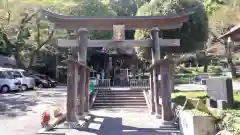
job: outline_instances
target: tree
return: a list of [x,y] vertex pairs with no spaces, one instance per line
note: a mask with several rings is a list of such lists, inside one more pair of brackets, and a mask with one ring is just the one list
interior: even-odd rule
[[[240,14],[239,16],[240,10],[240,2],[237,0],[230,0],[232,1],[228,3],[223,5],[220,7],[214,12],[209,16],[210,27],[213,33],[217,36],[218,36],[226,32],[230,28],[239,23],[240,19]],[[230,20],[232,21],[229,21]]]
[[[63,9],[63,8],[67,9],[65,5],[58,1],[51,0],[47,0],[39,2],[38,0],[22,0],[21,2],[15,0],[11,1],[5,1],[5,9],[1,13],[5,15],[5,17],[1,18],[1,22],[2,26],[1,29],[1,33],[5,33],[4,43],[9,47],[6,48],[13,48],[14,52],[12,55],[14,55],[18,67],[21,68],[32,66],[35,60],[35,58],[38,54],[40,50],[46,46],[53,36],[53,31],[49,33],[47,21],[43,21],[40,16],[39,8],[42,7],[50,8],[54,10],[59,8]],[[66,1],[65,4],[69,4]],[[7,6],[11,4],[11,7]]]
[[[230,30],[233,26],[237,25],[240,21],[240,15],[239,17],[240,11],[240,2],[237,0],[229,0],[228,3],[225,3],[222,5],[209,16],[209,18],[211,34],[213,38],[212,40],[213,40],[217,39],[220,44],[224,45],[226,49],[225,50],[229,50],[228,47],[229,47],[226,41],[220,40],[216,38],[218,38],[221,34],[223,34]],[[235,65],[232,58],[232,54],[235,52],[228,52],[226,51],[225,57],[226,57],[229,66],[230,66],[232,73],[233,77],[236,77],[236,70]],[[229,21],[230,20],[232,21]]]
[[51,32],[47,26],[43,27],[43,23],[39,22],[41,21],[39,16],[36,16],[36,19],[34,20],[35,26],[34,24],[36,33],[32,33],[31,37],[34,39],[31,41],[35,41],[32,43],[36,45],[32,46],[30,53],[29,62],[28,67],[31,67],[33,65],[35,58],[35,57],[43,46],[50,42],[51,38],[52,39],[54,33],[53,29]]
[[[115,12],[107,5],[105,5],[101,2],[97,0],[74,0],[76,4],[72,9],[72,12],[71,10],[70,15],[81,16],[117,16]],[[89,33],[90,35],[89,39],[111,39],[112,37],[112,32],[110,31],[104,31],[94,30]]]
[[[163,31],[163,36],[166,35],[166,37],[171,37],[180,38],[181,40],[180,52],[189,52],[194,51],[194,50],[203,48],[206,40],[207,40],[208,36],[208,20],[205,12],[203,7],[198,7],[200,8],[195,9],[195,14],[191,15],[188,22],[184,24],[182,28],[177,30],[173,30]],[[175,14],[185,12],[193,7],[194,7],[200,3],[196,1],[182,0],[173,0],[169,1],[161,0],[153,0],[149,3],[144,4],[139,10],[138,9],[137,16],[161,16]],[[146,39],[150,38],[150,31],[147,29],[138,29],[135,33],[135,39]],[[149,59],[150,57],[150,52],[151,51],[146,48],[136,47],[138,48],[135,48],[137,53],[140,58]]]
[[29,30],[27,27],[27,25],[31,19],[32,19],[35,14],[36,13],[31,13],[25,12],[24,8],[22,8],[22,6],[21,2],[14,0],[12,1],[5,1],[5,5],[4,8],[1,13],[2,13],[1,24],[1,29],[4,36],[5,34],[4,42],[7,48],[8,47],[9,47],[13,49],[13,52],[10,54],[14,55],[18,67],[23,67],[23,64],[21,60],[21,55],[20,51],[23,47],[25,43],[25,41],[29,38],[30,34],[29,35]]
[[135,16],[138,9],[144,4],[148,2],[150,2],[150,0],[118,0],[114,1],[116,0],[111,0],[109,1],[103,0],[103,4],[104,2],[105,4],[110,6],[110,8],[114,10],[116,12],[118,16]]

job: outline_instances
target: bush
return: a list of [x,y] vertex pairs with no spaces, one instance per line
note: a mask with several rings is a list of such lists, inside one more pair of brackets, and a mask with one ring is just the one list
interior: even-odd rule
[[193,74],[176,74],[175,77],[174,83],[177,84],[188,84],[192,82],[190,81],[192,81],[194,76],[196,75]]
[[[227,130],[231,132],[235,135],[240,135],[240,109],[237,105],[235,109],[227,110],[222,111],[222,112],[220,115],[220,116],[214,113],[216,112],[212,111],[211,112],[211,117],[212,115],[215,119],[216,117],[216,124],[218,124],[219,125],[218,130]],[[203,99],[203,102],[207,97],[207,93],[202,91],[197,91],[193,92],[178,92],[172,93],[172,101],[177,104],[181,106],[183,106],[187,98],[187,97],[194,98],[198,98]],[[234,97],[236,104],[239,104],[240,100],[240,97],[238,92],[236,92],[235,94],[234,92]],[[206,114],[198,111],[197,112],[193,110],[193,113],[200,114]],[[190,107],[185,107],[188,108]]]
[[185,110],[195,116],[211,116],[207,113],[203,112],[196,109],[193,109],[189,110]]
[[209,66],[208,71],[208,73],[211,73],[217,75],[221,75],[222,73],[223,72],[221,67],[219,66]]
[[220,125],[222,131],[223,130],[227,130],[231,132],[235,135],[240,135],[240,111],[238,110],[226,110],[225,112],[224,110],[221,116],[221,119],[218,124]]

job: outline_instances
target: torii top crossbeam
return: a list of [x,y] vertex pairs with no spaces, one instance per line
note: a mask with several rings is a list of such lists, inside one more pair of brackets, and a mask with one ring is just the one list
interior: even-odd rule
[[181,15],[167,16],[141,16],[115,17],[91,17],[75,16],[71,16],[61,15],[42,9],[42,14],[47,17],[47,19],[51,22],[55,24],[55,28],[75,29],[82,28],[86,28],[92,30],[111,30],[113,29],[113,25],[124,25],[126,30],[133,30],[139,28],[148,28],[157,27],[162,30],[167,29],[173,29],[180,28],[184,22],[188,20],[190,14],[194,13],[192,12],[186,13]]

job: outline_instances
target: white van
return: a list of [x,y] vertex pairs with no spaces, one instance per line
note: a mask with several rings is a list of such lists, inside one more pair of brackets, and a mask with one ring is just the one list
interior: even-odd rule
[[28,77],[28,75],[26,71],[22,69],[15,69],[9,68],[5,68],[6,71],[10,71],[12,73],[12,77],[13,76],[21,81],[21,86],[22,84],[21,90],[24,91],[28,90],[29,89],[34,89],[35,85],[35,79],[31,77]]
[[21,69],[12,69],[13,72],[15,77],[19,78],[21,80],[22,88],[23,91],[30,89],[34,89],[35,87],[35,79],[31,77],[29,77],[27,72],[25,70]]
[[0,69],[0,92],[6,92],[13,91],[17,91],[21,89],[21,81],[13,77],[11,74],[7,73],[8,72]]

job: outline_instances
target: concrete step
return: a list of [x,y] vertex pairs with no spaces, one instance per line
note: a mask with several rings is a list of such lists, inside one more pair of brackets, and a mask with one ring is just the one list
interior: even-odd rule
[[133,95],[121,94],[108,94],[104,95],[100,94],[97,94],[98,97],[144,97],[144,95],[139,95],[141,94],[135,95],[137,94]]
[[125,101],[135,101],[133,100],[145,101],[145,99],[143,98],[135,98],[133,97],[129,98],[131,97],[125,98],[127,97],[119,98],[115,98],[113,97],[109,98],[103,97],[105,98],[96,98],[95,101],[100,100],[105,101],[109,100],[114,101],[114,100]]
[[130,106],[128,105],[133,106],[144,106],[148,104],[145,103],[138,103],[132,102],[128,103],[130,102],[125,103],[127,102],[123,102],[117,103],[118,102],[110,103],[96,103],[98,102],[94,103],[94,106],[103,106],[101,105],[108,106]]
[[146,101],[144,100],[95,100],[94,103],[146,103]]
[[145,100],[144,96],[137,96],[133,97],[127,96],[98,96],[97,95],[96,100],[98,99],[107,100],[116,100],[114,99],[122,100],[126,100],[131,99],[129,100],[136,99],[141,100]]
[[117,109],[120,108],[118,109],[123,108],[143,108],[147,109],[147,106],[143,105],[145,106],[134,106],[128,105],[130,106],[93,106],[94,109],[98,109],[109,108],[113,108]]
[[115,91],[107,90],[103,91],[99,91],[97,95],[96,99],[93,105],[93,108],[147,108],[147,104],[144,97],[142,90],[133,90],[135,91],[129,90],[130,91],[122,90],[113,90]]
[[145,98],[143,97],[98,97],[94,100],[104,100],[102,101],[107,100],[144,100],[145,102]]
[[100,94],[142,94],[144,92],[97,92]]
[[98,94],[105,95],[141,95],[144,93],[140,92],[129,92],[121,93],[113,92],[115,93],[111,92],[101,92],[99,93],[98,91]]
[[142,92],[144,90],[135,89],[133,90],[99,90],[99,92]]
[[118,96],[121,97],[119,96],[124,97],[134,97],[134,96],[138,97],[142,97],[144,95],[142,94],[97,94],[97,96],[103,96],[101,97],[110,96]]
[[143,93],[98,93],[98,95],[123,95],[127,96],[138,95],[143,95]]

